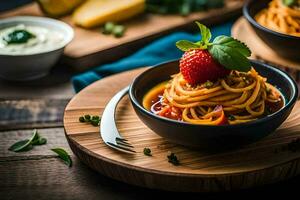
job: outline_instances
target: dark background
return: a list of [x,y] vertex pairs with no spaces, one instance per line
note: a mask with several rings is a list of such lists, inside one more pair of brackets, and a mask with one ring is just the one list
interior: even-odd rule
[[0,0],[0,12],[14,8],[30,2],[32,2],[32,0]]

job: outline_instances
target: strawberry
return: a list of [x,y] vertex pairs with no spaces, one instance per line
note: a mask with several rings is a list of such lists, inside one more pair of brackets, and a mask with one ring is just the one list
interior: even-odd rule
[[199,84],[203,83],[207,81],[214,81],[227,75],[231,72],[229,70],[225,68],[216,61],[215,61],[207,50],[195,49],[190,50],[185,52],[180,60],[180,71],[187,82],[192,85]]
[[192,42],[185,40],[181,40],[176,42],[176,46],[181,50],[185,52],[182,57],[180,61],[180,70],[187,82],[193,85],[203,83],[207,81],[214,81],[225,76],[229,74],[231,70],[235,70],[243,72],[248,72],[251,68],[250,60],[246,59],[251,55],[250,49],[243,43],[231,37],[227,36],[219,36],[215,38],[212,42],[210,41],[212,36],[210,31],[207,27],[203,25],[198,22],[196,22],[200,30],[202,36],[200,41],[196,42]]

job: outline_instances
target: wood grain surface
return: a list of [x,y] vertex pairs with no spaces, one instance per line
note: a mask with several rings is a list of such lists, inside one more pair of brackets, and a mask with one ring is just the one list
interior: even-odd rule
[[[191,29],[196,30],[194,23],[195,20],[199,20],[203,23],[209,25],[222,22],[232,17],[240,14],[243,3],[243,0],[226,0],[226,5],[222,8],[214,9],[207,11],[194,13],[185,17],[177,15],[164,15],[144,14],[134,18],[124,23],[127,28],[126,34],[121,38],[114,38],[114,37],[102,34],[99,27],[91,30],[78,27],[73,24],[69,15],[60,19],[71,25],[74,29],[75,33],[75,37],[71,43],[67,47],[65,51],[65,62],[78,70],[82,70],[88,67],[110,62],[116,59],[116,57],[123,57],[132,53],[139,48],[144,46],[151,41],[161,36],[177,30]],[[0,14],[0,19],[12,16],[23,15],[43,16],[43,14],[36,3],[34,3]]]
[[[276,54],[277,53],[273,50],[258,37],[250,25],[244,17],[240,17],[235,23],[232,28],[232,36],[242,41],[247,44],[247,46],[251,49],[252,53],[252,58],[256,59],[260,59],[274,64],[278,66],[291,68],[291,73],[297,73],[297,79],[299,79],[299,73],[296,72],[296,70],[300,70],[300,62],[295,61],[291,61],[285,58],[283,58]],[[293,69],[295,71],[293,72],[292,71]]]
[[0,130],[6,130],[30,128],[35,127],[35,128],[50,127],[58,127],[62,126],[62,122],[63,114],[64,109],[69,100],[70,99],[22,99],[18,100],[16,99],[12,100],[6,99],[8,100],[0,100]]
[[[287,194],[294,195],[298,195],[299,183],[299,177],[277,184],[256,188],[255,190],[242,190],[229,193],[205,193],[199,194],[189,193],[167,192],[156,190],[145,189],[122,183],[106,177],[92,170],[86,165],[81,162],[71,151],[65,137],[63,128],[51,128],[47,129],[39,129],[40,134],[48,139],[48,144],[45,146],[40,146],[35,148],[31,151],[19,153],[14,153],[7,150],[7,145],[24,138],[30,137],[31,133],[29,130],[8,131],[0,132],[1,139],[0,144],[0,195],[2,200],[21,200],[28,199],[33,200],[37,199],[42,200],[80,200],[84,199],[88,200],[111,199],[125,200],[142,199],[157,199],[163,197],[168,197],[168,199],[222,199],[220,198],[240,199],[245,197],[254,198],[259,194],[260,197],[270,197],[270,194],[277,195]],[[49,148],[61,146],[70,153],[73,161],[73,166],[69,168],[49,150]]]
[[[300,137],[300,103],[298,102],[288,120],[272,135],[258,142],[235,151],[213,154],[192,150],[169,142],[157,135],[146,127],[135,115],[128,98],[124,98],[119,105],[117,111],[117,124],[120,132],[135,148],[138,153],[132,156],[118,152],[106,146],[102,141],[99,134],[99,128],[78,122],[79,116],[86,114],[101,115],[103,109],[112,96],[119,90],[130,83],[135,76],[145,69],[139,69],[108,77],[89,86],[74,97],[66,107],[64,118],[65,133],[72,150],[82,161],[95,170],[105,175],[121,181],[136,185],[150,188],[177,191],[209,192],[216,191],[222,191],[246,188],[267,184],[290,178],[300,173],[300,152],[283,151],[278,153],[277,150],[294,139]],[[169,151],[175,152],[181,163],[178,167],[168,163],[166,156]],[[144,156],[142,152],[144,147],[152,148],[153,157]]]

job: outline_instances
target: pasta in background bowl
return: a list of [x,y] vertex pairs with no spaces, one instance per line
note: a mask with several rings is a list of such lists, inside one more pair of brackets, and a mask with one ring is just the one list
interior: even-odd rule
[[295,36],[300,37],[300,1],[293,0],[295,1],[295,3],[290,5],[291,6],[286,5],[283,0],[273,0],[269,3],[268,7],[262,10],[258,13],[255,16],[255,20],[260,24],[265,27],[270,29],[281,33]]
[[245,4],[243,10],[244,17],[245,17],[256,33],[275,53],[290,60],[299,61],[300,59],[300,9],[294,6],[292,7],[287,7],[280,2],[283,0],[248,0]]

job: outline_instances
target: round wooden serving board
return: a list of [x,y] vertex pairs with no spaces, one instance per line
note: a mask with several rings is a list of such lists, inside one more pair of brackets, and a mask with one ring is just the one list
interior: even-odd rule
[[261,59],[270,63],[272,63],[278,66],[280,66],[292,68],[299,70],[300,70],[300,62],[292,61],[282,57],[276,54],[276,52],[272,49],[260,39],[247,21],[244,17],[240,17],[235,23],[232,28],[231,33],[233,37],[247,44],[247,46],[251,49],[252,53],[252,58],[257,59]]
[[[271,183],[287,179],[300,174],[300,152],[283,151],[279,150],[294,139],[300,137],[300,103],[298,102],[293,112],[285,123],[273,134],[263,140],[256,143],[235,151],[212,154],[186,148],[169,142],[157,135],[146,127],[138,118],[134,112],[129,100],[126,96],[117,107],[117,122],[119,130],[126,139],[135,146],[136,155],[128,155],[110,148],[103,143],[99,133],[99,127],[94,127],[88,124],[80,123],[77,119],[84,114],[101,115],[104,108],[113,95],[132,81],[134,77],[146,69],[140,69],[108,77],[89,86],[76,95],[65,108],[64,123],[66,136],[72,150],[82,161],[93,169],[111,178],[131,184],[144,187],[173,191],[211,192],[247,188]],[[180,166],[175,166],[168,162],[167,157],[168,151],[174,152],[180,160]],[[154,156],[148,157],[143,154],[144,147],[150,147]]]

